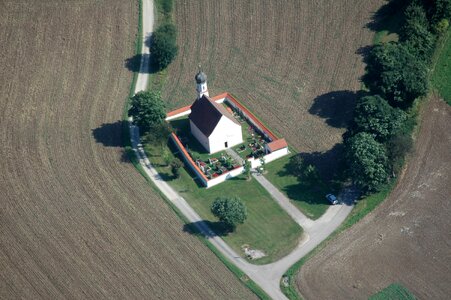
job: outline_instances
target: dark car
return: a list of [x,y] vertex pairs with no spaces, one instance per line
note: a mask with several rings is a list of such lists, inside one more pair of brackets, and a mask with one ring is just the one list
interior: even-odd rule
[[338,200],[337,197],[332,194],[328,194],[327,196],[326,194],[326,197],[331,204],[334,205],[338,204]]

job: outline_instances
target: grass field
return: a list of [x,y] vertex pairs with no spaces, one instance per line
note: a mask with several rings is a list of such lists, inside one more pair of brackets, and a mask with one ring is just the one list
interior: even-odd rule
[[[181,177],[177,179],[173,178],[169,168],[165,166],[161,155],[162,151],[160,147],[144,146],[152,164],[156,166],[159,173],[191,205],[201,217],[208,221],[211,227],[238,253],[244,255],[242,245],[249,245],[254,249],[263,250],[268,256],[252,262],[259,264],[264,264],[278,259],[289,253],[298,243],[303,230],[284,212],[264,189],[254,180],[248,181],[242,177],[237,177],[208,189],[202,188],[184,168],[181,172]],[[244,202],[248,210],[248,218],[244,224],[238,226],[236,232],[224,236],[224,229],[210,211],[210,207],[215,198],[221,196],[237,196]],[[191,230],[188,225],[187,231]]]
[[255,297],[197,238],[183,231],[183,223],[135,170],[124,154],[122,141],[123,125],[121,121],[125,100],[128,95],[132,74],[124,65],[126,59],[134,56],[134,44],[138,20],[138,1],[85,1],[2,1],[0,5],[0,36],[2,40],[0,60],[0,125],[0,200],[0,299],[7,299],[120,298],[201,299],[246,299]]
[[415,300],[416,298],[410,291],[401,285],[395,283],[390,285],[376,294],[368,298],[368,300]]
[[325,197],[328,193],[335,193],[336,191],[329,186],[319,181],[313,186],[309,186],[309,185],[299,181],[297,177],[292,175],[287,172],[286,167],[292,155],[289,155],[267,164],[266,169],[268,173],[263,175],[283,193],[289,198],[290,198],[292,203],[297,207],[307,216],[312,219],[317,219],[326,211],[330,204]]
[[438,91],[441,97],[443,97],[448,104],[451,105],[451,49],[451,30],[449,30],[443,39],[440,52],[435,65],[434,71],[431,77],[432,84]]

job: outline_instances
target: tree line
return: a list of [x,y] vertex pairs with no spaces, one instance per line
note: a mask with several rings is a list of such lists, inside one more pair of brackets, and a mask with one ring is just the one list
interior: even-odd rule
[[355,184],[365,192],[374,192],[379,190],[388,180],[399,172],[405,156],[411,147],[412,143],[411,133],[416,121],[410,111],[415,100],[427,95],[429,87],[428,76],[437,39],[441,37],[448,29],[451,12],[451,0],[392,0],[388,5],[393,9],[403,9],[403,24],[399,33],[399,40],[374,46],[367,57],[366,73],[362,79],[369,91],[357,100],[353,121],[348,131],[344,136],[345,154],[350,176]]

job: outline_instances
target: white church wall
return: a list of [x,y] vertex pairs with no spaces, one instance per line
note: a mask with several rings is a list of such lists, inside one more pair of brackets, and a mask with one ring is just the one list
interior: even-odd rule
[[226,149],[225,142],[227,142],[228,146],[227,148],[230,148],[243,142],[241,126],[235,123],[227,117],[222,116],[220,120],[212,133],[208,138],[209,141],[210,153],[215,153],[222,150]]
[[193,135],[199,142],[204,148],[208,153],[210,150],[210,145],[209,140],[198,128],[190,119],[190,126],[191,132]]

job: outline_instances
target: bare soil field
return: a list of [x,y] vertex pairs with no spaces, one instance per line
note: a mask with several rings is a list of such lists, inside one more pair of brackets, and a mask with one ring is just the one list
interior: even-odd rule
[[276,1],[204,0],[197,1],[179,0],[175,6],[175,19],[178,30],[179,55],[169,68],[163,93],[171,108],[189,104],[195,99],[194,76],[200,62],[207,75],[210,96],[225,91],[231,92],[255,113],[272,129],[288,139],[289,143],[302,152],[328,151],[328,156],[333,156],[336,144],[340,142],[345,125],[351,117],[356,92],[360,87],[360,77],[365,69],[359,52],[372,42],[373,34],[365,25],[372,20],[373,14],[383,4],[383,0],[372,1],[358,0],[321,1],[303,0]]
[[409,289],[418,299],[449,299],[451,294],[451,207],[450,203],[451,185],[451,107],[441,100],[433,98],[426,104],[422,113],[423,119],[417,140],[415,152],[409,160],[406,171],[391,195],[373,212],[333,241],[323,250],[304,265],[297,278],[298,288],[306,299],[364,299],[394,282],[398,282]]
[[81,1],[0,1],[0,141],[0,299],[55,299],[59,298],[122,299],[134,298],[145,299],[248,299],[254,297],[198,239],[182,230],[183,224],[126,159],[121,148],[121,116],[131,80],[131,74],[124,66],[124,60],[132,56],[137,25],[138,13],[137,1],[107,1],[85,0]]

